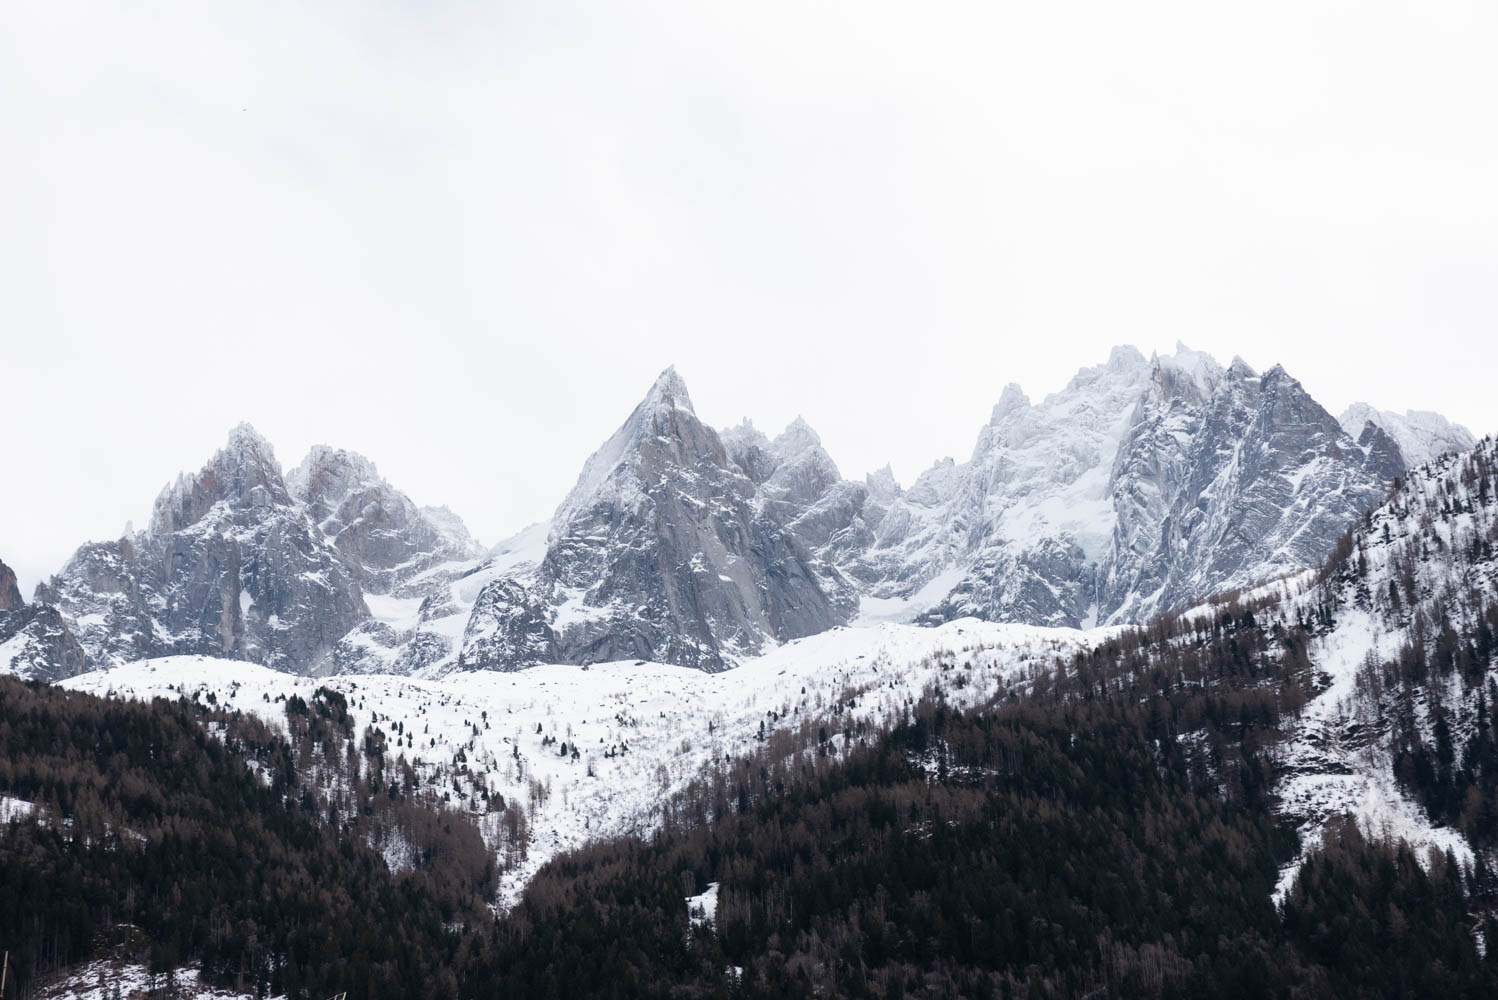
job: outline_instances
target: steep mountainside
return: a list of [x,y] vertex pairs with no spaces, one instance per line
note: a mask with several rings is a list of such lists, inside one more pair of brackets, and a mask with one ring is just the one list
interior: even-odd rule
[[1371,425],[1389,436],[1399,449],[1403,465],[1408,468],[1419,466],[1448,453],[1468,451],[1477,441],[1467,428],[1452,423],[1438,413],[1410,410],[1402,414],[1374,408],[1365,403],[1354,403],[1339,417],[1339,424],[1353,438],[1361,439]]
[[1371,830],[1388,827],[1471,860],[1476,852],[1487,852],[1490,863],[1498,846],[1498,741],[1492,708],[1498,701],[1498,442],[1489,436],[1466,453],[1444,455],[1404,476],[1386,502],[1352,524],[1328,563],[1304,593],[1280,602],[1276,612],[1288,621],[1303,621],[1316,635],[1306,652],[1325,686],[1296,718],[1283,753],[1288,775],[1280,790],[1285,811],[1301,822],[1308,843],[1317,843],[1327,817],[1352,812]]
[[292,475],[290,489],[269,443],[246,424],[233,429],[226,444],[197,474],[181,476],[157,497],[148,529],[110,541],[83,545],[59,574],[37,587],[37,602],[56,607],[91,658],[102,664],[187,652],[242,659],[297,673],[327,669],[337,644],[370,615],[363,594],[385,592],[409,576],[446,559],[470,555],[476,547],[449,513],[431,519],[377,476],[373,464],[351,453],[318,447]]
[[424,571],[445,562],[473,559],[482,552],[461,521],[445,508],[418,508],[409,498],[381,478],[373,462],[356,453],[315,445],[300,465],[287,475],[287,486],[358,577],[365,593],[388,593]]
[[0,561],[0,673],[11,673],[23,678],[52,682],[76,675],[89,668],[89,659],[55,608],[42,604],[27,605],[19,589],[14,572]]
[[1408,465],[1395,440],[1375,426],[1355,440],[1279,366],[1260,376],[1239,359],[1223,370],[1210,356],[1180,347],[1174,356],[1147,359],[1131,348],[1116,348],[1106,365],[1081,370],[1063,391],[1033,405],[1015,385],[1006,388],[968,463],[939,462],[902,495],[886,489],[888,509],[877,518],[861,515],[874,532],[873,544],[851,558],[845,571],[864,585],[869,607],[886,614],[897,608],[931,622],[971,615],[993,620],[1072,625],[1143,620],[1208,594],[1318,563],[1353,516],[1368,508]]
[[755,504],[756,484],[732,462],[718,434],[696,417],[684,383],[673,369],[665,371],[622,427],[586,463],[576,485],[555,514],[535,587],[557,611],[557,640],[563,656],[574,663],[635,657],[717,670],[766,644],[813,634],[846,620],[856,600],[847,583],[814,562],[796,535]]
[[510,670],[548,660],[582,664],[635,658],[720,670],[775,644],[849,623],[984,620],[1073,627],[1143,621],[1219,592],[1317,565],[1350,521],[1380,499],[1401,472],[1471,438],[1435,414],[1393,415],[1359,404],[1337,421],[1279,366],[1259,375],[1237,358],[1227,367],[1184,347],[1162,358],[1120,346],[1103,365],[1081,369],[1063,390],[1034,403],[1015,384],[1004,388],[967,461],[940,460],[903,490],[888,469],[847,481],[814,431],[800,418],[772,439],[747,422],[719,433],[698,419],[681,377],[666,370],[629,417],[590,459],[551,520],[485,553],[446,508],[419,508],[356,453],[318,446],[284,479],[268,443],[244,426],[204,469],[165,490],[146,531],[82,547],[60,574],[37,589],[38,602],[56,606],[92,661],[101,664],[186,652],[246,659],[297,672],[443,674],[456,669]]

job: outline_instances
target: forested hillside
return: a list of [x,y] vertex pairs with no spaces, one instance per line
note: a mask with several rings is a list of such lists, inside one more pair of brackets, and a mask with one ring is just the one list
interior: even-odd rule
[[[289,705],[290,742],[248,717],[235,718],[189,701],[140,703],[103,699],[0,677],[0,796],[29,805],[0,830],[0,899],[0,941],[11,953],[11,974],[22,998],[57,970],[90,956],[102,932],[120,922],[138,926],[152,943],[148,962],[159,970],[200,963],[206,980],[260,994],[320,997],[345,989],[360,997],[449,997],[456,994],[460,956],[478,940],[472,930],[491,920],[483,901],[494,891],[494,865],[482,841],[465,818],[407,806],[404,789],[380,779],[348,728],[340,695]],[[374,823],[395,824],[414,845],[422,866],[396,875],[365,842]],[[331,797],[308,779],[323,765],[363,775]]]
[[[695,810],[717,817],[708,825],[684,822],[649,843],[604,843],[552,864],[533,882],[521,910],[501,927],[494,977],[526,996],[651,996],[667,980],[688,996],[1490,996],[1498,987],[1498,955],[1483,956],[1478,939],[1498,940],[1490,881],[1444,857],[1418,859],[1406,846],[1368,841],[1351,824],[1333,824],[1324,849],[1314,850],[1280,911],[1270,899],[1279,866],[1298,854],[1294,824],[1273,811],[1279,720],[1302,708],[1311,678],[1298,631],[1262,627],[1240,607],[1183,648],[1174,638],[1139,633],[1038,680],[1032,693],[968,714],[948,711],[936,697],[912,707],[906,720],[878,740],[829,741],[790,764],[746,760],[697,790]],[[688,934],[682,897],[702,892],[716,882],[716,920]],[[1175,649],[1169,664],[1151,664],[1150,649],[1166,643]]]

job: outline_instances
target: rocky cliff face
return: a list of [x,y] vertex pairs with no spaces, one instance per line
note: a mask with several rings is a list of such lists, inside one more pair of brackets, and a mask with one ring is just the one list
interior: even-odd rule
[[157,498],[148,530],[115,541],[82,546],[62,572],[38,589],[38,600],[57,605],[91,655],[104,663],[171,654],[194,653],[245,659],[290,671],[315,670],[345,633],[368,614],[356,577],[288,491],[270,445],[246,424],[231,431],[227,444],[198,473],[181,476]]
[[155,501],[149,528],[112,541],[82,545],[62,571],[37,588],[37,600],[56,607],[94,661],[105,664],[171,654],[194,653],[244,659],[296,673],[391,665],[361,655],[364,650],[400,647],[411,638],[371,615],[364,596],[391,594],[448,562],[472,558],[480,551],[457,517],[443,508],[422,509],[380,477],[372,462],[355,453],[318,446],[285,478],[269,443],[246,424],[239,426],[204,468],[169,485]]
[[54,682],[83,672],[89,668],[88,658],[56,608],[41,604],[27,605],[19,589],[14,572],[0,561],[0,673],[14,674],[26,679]]
[[0,562],[0,612],[15,610],[25,605],[14,571],[2,562]]
[[1409,463],[1392,435],[1370,422],[1355,439],[1279,367],[1260,376],[1239,360],[1223,370],[1210,356],[1181,347],[1171,356],[1147,359],[1131,348],[1117,348],[1105,365],[1081,370],[1063,391],[1034,404],[1015,385],[1005,389],[968,463],[939,462],[902,495],[884,487],[884,516],[866,517],[875,540],[844,567],[864,588],[866,606],[890,607],[929,623],[969,615],[994,620],[1070,626],[1141,620],[1207,594],[1320,562],[1350,520],[1378,500]]
[[314,447],[300,465],[287,476],[288,489],[326,536],[367,593],[390,593],[432,567],[447,562],[472,559],[482,552],[459,518],[445,508],[418,508],[409,498],[381,478],[373,462],[356,453],[320,445]]
[[1402,468],[1384,440],[1372,438],[1362,447],[1279,366],[1260,376],[1239,360],[1224,371],[1203,367],[1195,379],[1183,379],[1167,365],[1157,365],[1114,463],[1110,485],[1116,515],[1113,544],[1101,568],[1097,598],[1101,619],[1140,621],[1157,612],[1180,607],[1201,596],[1320,563],[1351,520],[1381,500]]
[[664,372],[626,422],[586,464],[575,488],[556,512],[535,588],[557,612],[556,628],[562,657],[577,663],[635,657],[717,670],[771,642],[813,634],[844,621],[853,601],[850,591],[814,561],[798,537],[756,502],[756,483],[730,458],[718,433],[697,419],[684,383],[673,369]]
[[1443,455],[1469,451],[1477,441],[1470,431],[1434,412],[1409,410],[1403,414],[1377,409],[1365,403],[1354,403],[1339,417],[1340,426],[1353,438],[1361,440],[1364,436],[1387,435],[1398,451],[1397,463],[1406,468],[1413,468],[1426,464]]

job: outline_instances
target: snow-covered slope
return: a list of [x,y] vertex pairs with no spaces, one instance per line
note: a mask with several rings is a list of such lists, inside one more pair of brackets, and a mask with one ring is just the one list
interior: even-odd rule
[[887,617],[903,607],[926,622],[970,614],[992,620],[1078,626],[1097,621],[1140,621],[1218,591],[1320,562],[1350,519],[1378,499],[1403,466],[1355,441],[1278,366],[1260,376],[1239,359],[1224,370],[1210,356],[1179,345],[1175,355],[1147,359],[1133,348],[1115,348],[1106,364],[1081,370],[1062,391],[1033,404],[1015,384],[1005,388],[967,463],[938,462],[902,494],[885,487],[885,511],[860,515],[875,537],[844,569],[864,586],[866,615]]
[[[1459,816],[1432,809],[1418,786],[1467,781],[1480,762],[1463,756],[1498,688],[1498,443],[1489,437],[1464,454],[1448,454],[1409,472],[1383,503],[1353,522],[1326,564],[1182,613],[1179,642],[1215,631],[1225,619],[1225,609],[1253,607],[1252,616],[1273,640],[1267,646],[1286,666],[1275,683],[1309,685],[1309,701],[1281,721],[1275,763],[1278,810],[1299,827],[1303,854],[1283,870],[1276,897],[1286,894],[1304,857],[1319,846],[1329,819],[1351,815],[1370,836],[1405,839],[1419,849],[1436,848],[1470,864],[1475,850],[1468,834],[1487,825],[1481,810],[1498,811],[1498,800],[1485,806],[1477,785],[1496,776],[1470,780],[1475,797],[1458,787]],[[1440,762],[1443,752],[1451,755],[1424,777],[1412,761],[1419,755]],[[1296,677],[1296,645],[1303,641],[1305,676]]]
[[1469,451],[1477,441],[1468,429],[1434,412],[1409,410],[1402,414],[1375,408],[1366,403],[1359,402],[1351,405],[1339,418],[1340,425],[1353,438],[1360,438],[1370,423],[1393,439],[1400,451],[1402,463],[1406,468],[1416,467],[1448,453]]
[[381,477],[372,461],[356,453],[318,444],[286,478],[289,493],[301,504],[356,574],[365,593],[390,593],[409,579],[438,564],[475,558],[483,551],[468,533],[460,518],[445,508],[421,508]]
[[[1469,862],[1473,852],[1462,832],[1435,818],[1397,779],[1396,758],[1420,743],[1433,744],[1438,723],[1447,730],[1458,755],[1498,685],[1498,657],[1491,637],[1498,622],[1498,443],[1488,437],[1466,452],[1445,454],[1410,472],[1386,502],[1355,523],[1331,574],[1287,605],[1289,616],[1310,619],[1319,612],[1332,617],[1307,650],[1325,686],[1296,721],[1283,757],[1282,809],[1299,821],[1307,848],[1316,846],[1328,816],[1351,813],[1372,833],[1400,835],[1418,846],[1433,846]],[[1280,891],[1287,890],[1294,867],[1283,878]]]
[[714,673],[658,663],[627,661],[580,666],[546,665],[510,672],[459,672],[438,680],[362,674],[318,679],[291,676],[242,662],[193,656],[149,660],[80,675],[63,682],[69,689],[119,697],[213,697],[221,707],[243,709],[284,727],[284,699],[296,693],[307,699],[324,684],[346,695],[359,733],[371,725],[382,729],[419,773],[453,805],[471,810],[498,852],[505,837],[498,815],[487,811],[494,792],[526,805],[532,839],[524,860],[510,853],[504,899],[512,900],[538,866],[556,853],[608,834],[651,832],[670,793],[698,776],[713,762],[750,750],[766,731],[824,723],[838,705],[845,721],[888,719],[939,677],[958,702],[976,702],[1021,681],[1029,669],[1069,656],[1096,638],[1082,632],[966,621],[932,628],[892,625],[863,629],[841,628],[787,643],[728,672]]

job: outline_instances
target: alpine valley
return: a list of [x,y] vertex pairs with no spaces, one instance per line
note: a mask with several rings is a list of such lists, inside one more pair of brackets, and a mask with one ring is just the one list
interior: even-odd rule
[[964,461],[944,457],[904,487],[887,468],[850,480],[802,419],[772,437],[749,422],[717,429],[698,419],[684,380],[669,367],[587,461],[550,520],[485,547],[448,508],[418,506],[365,456],[319,445],[288,471],[250,425],[232,428],[223,449],[161,490],[145,529],[85,544],[27,600],[1,564],[0,889],[39,906],[0,918],[27,996],[112,997],[111,983],[216,996],[931,996],[1493,996],[1498,982],[1498,494],[1498,444],[1428,412],[1395,413],[1359,403],[1335,417],[1281,366],[1261,372],[1181,347],[1166,357],[1122,347],[1039,401],[1007,385]]

